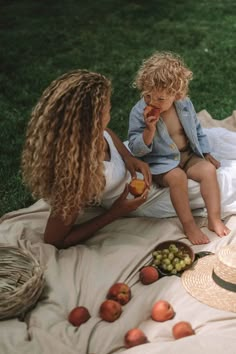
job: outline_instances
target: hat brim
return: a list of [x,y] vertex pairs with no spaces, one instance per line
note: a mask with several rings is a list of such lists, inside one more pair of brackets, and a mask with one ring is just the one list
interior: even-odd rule
[[212,273],[217,257],[216,255],[210,255],[199,259],[196,263],[193,264],[193,267],[183,273],[181,277],[182,283],[186,290],[190,294],[201,302],[210,306],[218,309],[227,311],[236,312],[236,292],[230,291],[223,288],[216,284],[212,278]]

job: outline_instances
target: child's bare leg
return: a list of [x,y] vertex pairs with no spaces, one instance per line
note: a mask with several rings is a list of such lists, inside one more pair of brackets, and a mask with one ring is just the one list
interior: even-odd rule
[[[164,175],[163,179],[163,183],[170,188],[170,195],[172,203],[181,222],[183,226],[184,231],[189,240],[194,244],[204,244],[209,242],[208,237],[200,230],[196,224],[190,209],[188,193],[188,186],[186,173],[180,168],[175,168]],[[155,176],[152,177],[155,183]]]
[[187,172],[188,177],[191,178],[200,183],[200,188],[202,196],[205,202],[208,213],[208,227],[210,230],[215,232],[218,236],[222,237],[228,234],[231,230],[223,223],[221,219],[220,200],[220,191],[217,179],[216,172],[214,165],[207,161],[202,161],[195,165],[190,168]]

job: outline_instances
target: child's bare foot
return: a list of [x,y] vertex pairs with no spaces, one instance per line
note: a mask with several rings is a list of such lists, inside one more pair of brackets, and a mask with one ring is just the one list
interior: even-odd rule
[[210,242],[209,238],[199,229],[195,223],[191,223],[191,225],[185,225],[184,227],[184,231],[186,235],[191,242],[193,244],[197,244],[195,245],[202,244],[206,244]]
[[214,220],[213,222],[209,221],[208,224],[208,226],[209,230],[214,231],[219,237],[223,237],[229,234],[231,230],[220,220]]

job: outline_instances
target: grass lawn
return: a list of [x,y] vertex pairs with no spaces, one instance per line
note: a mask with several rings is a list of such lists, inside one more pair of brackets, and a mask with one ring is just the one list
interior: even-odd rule
[[118,0],[67,0],[63,1],[59,0],[10,0],[6,1],[0,0],[0,46],[1,50],[0,63],[0,159],[0,214],[29,205],[33,200],[22,184],[19,170],[20,158],[26,125],[32,109],[42,92],[53,79],[65,72],[77,68],[84,68],[103,73],[112,79],[114,88],[112,100],[112,120],[110,125],[122,139],[126,139],[129,112],[139,95],[131,86],[133,78],[143,59],[149,56],[156,50],[170,50],[179,53],[194,73],[194,79],[191,83],[190,94],[197,111],[205,109],[215,118],[220,119],[229,116],[236,107],[235,103],[236,81],[236,4],[235,0]]

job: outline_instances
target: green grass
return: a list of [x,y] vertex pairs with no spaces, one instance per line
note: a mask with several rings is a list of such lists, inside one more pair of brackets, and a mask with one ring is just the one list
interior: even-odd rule
[[40,0],[10,0],[6,1],[0,0],[0,45],[1,51],[0,66],[0,154],[1,158],[0,171],[0,214],[30,205],[32,198],[22,185],[19,171],[20,157],[25,134],[25,129],[31,110],[44,89],[54,78],[67,71],[77,68],[85,68],[103,73],[113,80],[112,117],[110,127],[114,129],[122,139],[126,139],[127,133],[129,110],[138,98],[138,93],[130,86],[135,74],[143,59],[149,56],[156,50],[170,50],[179,53],[194,72],[194,79],[191,83],[190,94],[197,111],[205,108],[215,119],[221,119],[230,115],[235,108],[236,82],[235,78],[236,66],[235,56],[236,48],[236,2],[232,0],[148,0],[101,0],[97,1],[85,0]]

